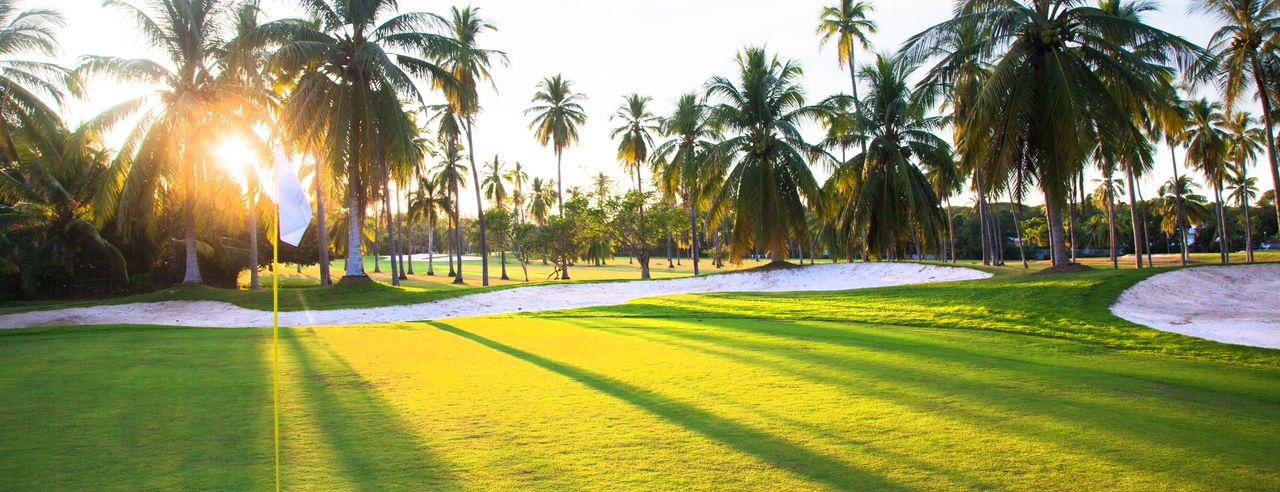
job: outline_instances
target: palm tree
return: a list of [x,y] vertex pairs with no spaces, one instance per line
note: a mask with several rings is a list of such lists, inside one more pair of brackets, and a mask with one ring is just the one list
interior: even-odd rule
[[[116,0],[106,4],[123,10],[133,18],[149,44],[171,57],[167,64],[147,59],[127,59],[105,56],[84,56],[77,71],[82,74],[110,76],[118,80],[144,84],[154,88],[150,93],[115,105],[89,121],[85,126],[93,132],[109,131],[121,120],[130,119],[137,122],[122,144],[111,172],[123,176],[122,183],[105,191],[107,201],[117,209],[122,227],[146,224],[153,220],[151,204],[161,195],[180,197],[184,235],[185,263],[184,284],[201,284],[197,240],[197,207],[210,212],[225,210],[204,184],[226,174],[224,169],[211,163],[207,150],[210,138],[233,127],[223,109],[229,100],[266,99],[264,91],[239,84],[234,78],[218,77],[218,47],[225,45],[220,27],[230,14],[225,4],[216,0],[159,0],[152,12]],[[207,223],[213,213],[199,215],[201,222]]]
[[54,32],[65,25],[63,17],[56,10],[40,8],[18,11],[13,0],[0,0],[0,138],[3,142],[0,151],[0,169],[6,169],[18,160],[18,154],[13,127],[19,125],[31,126],[55,124],[59,119],[54,111],[45,104],[45,97],[61,106],[68,91],[78,93],[72,72],[54,63],[25,59],[30,54],[52,57],[58,55],[59,45]]
[[942,200],[945,207],[948,246],[946,250],[952,263],[956,263],[957,259],[955,251],[955,239],[952,207],[950,201],[952,197],[958,195],[963,189],[966,178],[955,161],[951,160],[922,161],[925,167],[925,176],[937,197]]
[[1229,198],[1239,203],[1244,215],[1246,254],[1246,261],[1250,263],[1254,261],[1253,254],[1251,221],[1249,205],[1251,199],[1256,198],[1256,178],[1248,176],[1248,166],[1252,164],[1263,147],[1265,138],[1262,129],[1256,127],[1256,119],[1247,112],[1239,112],[1228,117],[1224,127],[1227,133],[1228,159],[1233,163],[1227,174],[1227,181],[1232,190]]
[[660,123],[662,134],[670,138],[656,149],[655,154],[660,165],[660,180],[666,194],[680,193],[688,209],[690,225],[690,248],[695,276],[699,275],[700,235],[701,212],[707,206],[706,199],[714,194],[706,186],[708,182],[704,175],[712,166],[711,162],[716,158],[715,150],[719,134],[712,124],[710,117],[711,112],[704,99],[693,93],[686,93],[678,98],[674,111]]
[[[1274,190],[1280,191],[1280,170],[1274,138],[1276,115],[1274,87],[1280,86],[1280,80],[1267,80],[1280,75],[1277,71],[1266,69],[1265,65],[1277,63],[1275,53],[1280,47],[1280,2],[1273,0],[1197,0],[1190,5],[1190,12],[1208,14],[1223,23],[1208,42],[1208,56],[1203,66],[1217,78],[1228,112],[1234,113],[1239,102],[1249,90],[1250,77],[1254,86],[1253,91],[1261,102],[1267,149]],[[1275,213],[1280,221],[1280,200],[1277,200]]]
[[[822,8],[819,25],[816,33],[821,36],[820,45],[824,46],[834,39],[837,47],[837,61],[849,70],[853,100],[860,101],[859,96],[856,65],[856,51],[858,46],[865,50],[871,48],[867,35],[877,33],[877,24],[866,17],[875,9],[870,3],[862,0],[840,0],[838,5]],[[865,141],[863,143],[862,153],[867,153]],[[860,108],[854,107],[855,112],[860,112]]]
[[[1157,211],[1163,218],[1161,225],[1162,231],[1171,236],[1180,235],[1179,240],[1185,248],[1187,241],[1186,228],[1188,224],[1199,225],[1208,221],[1211,214],[1204,204],[1208,200],[1196,192],[1197,185],[1186,175],[1176,178],[1171,178],[1161,185],[1157,191],[1159,201]],[[1179,219],[1179,209],[1183,215]]]
[[428,270],[427,275],[434,276],[434,268],[433,264],[434,252],[435,227],[440,211],[447,213],[451,210],[449,194],[442,175],[419,177],[417,189],[410,199],[408,206],[410,218],[426,220],[428,228],[427,237]]
[[[78,251],[94,254],[104,259],[117,286],[126,286],[128,282],[125,260],[115,245],[103,238],[94,223],[104,223],[111,210],[95,208],[94,200],[104,184],[113,178],[109,165],[110,156],[94,133],[86,131],[70,133],[54,119],[47,131],[30,132],[13,165],[0,171],[0,270],[11,270],[16,268],[22,289],[29,292],[58,288],[41,284],[51,278],[76,279],[75,265]],[[50,272],[54,267],[61,272]]]
[[586,124],[587,116],[580,102],[586,99],[585,95],[573,92],[572,81],[563,78],[560,73],[540,81],[532,101],[535,105],[525,110],[524,115],[535,115],[529,126],[535,133],[535,137],[543,147],[551,146],[556,157],[557,164],[556,195],[559,213],[563,216],[563,192],[559,187],[563,182],[561,161],[564,151],[579,138],[578,127]]
[[553,188],[554,184],[547,185],[541,177],[534,177],[531,186],[531,195],[529,209],[529,213],[532,220],[537,224],[541,226],[546,225],[549,217],[552,205],[556,200],[556,194]]
[[[1072,0],[1010,0],[1006,1],[964,0],[957,6],[957,16],[912,37],[907,43],[908,50],[930,45],[960,29],[973,29],[988,35],[993,46],[1002,48],[991,57],[974,54],[980,59],[991,58],[995,62],[964,125],[969,128],[961,147],[967,151],[981,145],[980,154],[976,157],[984,175],[1006,177],[1017,175],[1035,182],[1045,196],[1053,265],[1068,264],[1063,212],[1071,180],[1080,173],[1092,147],[1102,138],[1138,145],[1144,137],[1134,123],[1135,115],[1117,102],[1127,96],[1144,105],[1159,96],[1166,69],[1154,60],[1170,57],[1187,66],[1201,53],[1199,49],[1181,38],[1139,22]],[[1141,40],[1145,57],[1131,55],[1127,47],[1114,40]]]
[[482,285],[489,286],[488,263],[488,245],[483,203],[481,196],[479,171],[475,158],[475,149],[473,136],[474,118],[480,111],[478,88],[480,81],[493,83],[490,69],[494,60],[506,64],[506,55],[499,51],[481,48],[477,44],[477,37],[486,31],[497,31],[496,26],[480,17],[478,7],[468,7],[460,9],[453,6],[451,18],[447,25],[453,37],[453,43],[426,46],[425,51],[441,62],[451,74],[451,83],[438,85],[443,91],[460,118],[467,139],[466,144],[474,182],[478,184],[474,191],[476,196],[482,266]]
[[[1164,111],[1153,112],[1148,133],[1154,136],[1162,135],[1169,150],[1173,173],[1170,183],[1182,182],[1178,169],[1176,153],[1176,147],[1181,143],[1185,125],[1189,115],[1186,105],[1178,96],[1178,91],[1172,91],[1166,97],[1169,102]],[[1186,226],[1184,202],[1180,196],[1175,196],[1184,191],[1184,187],[1170,185],[1169,190],[1175,194],[1172,211],[1176,221],[1175,228],[1181,236],[1180,245],[1180,254],[1182,265],[1187,265],[1189,261],[1189,246],[1185,240]]]
[[736,81],[722,76],[713,77],[707,84],[706,95],[717,100],[712,109],[714,122],[726,130],[727,138],[717,148],[733,166],[716,198],[716,202],[727,202],[734,216],[730,246],[735,263],[755,247],[769,251],[774,261],[785,261],[788,237],[803,237],[807,234],[804,212],[806,205],[819,207],[819,187],[809,167],[808,158],[820,155],[821,149],[805,142],[798,129],[801,123],[814,119],[819,110],[805,105],[803,92],[798,83],[803,71],[795,61],[783,61],[768,55],[763,48],[747,48],[737,56],[738,72]]
[[512,185],[513,190],[511,195],[513,208],[516,213],[517,224],[523,223],[524,219],[523,213],[527,199],[525,192],[525,187],[529,180],[529,176],[525,171],[519,161],[516,161],[510,171],[504,176]]
[[1257,178],[1248,176],[1244,165],[1230,166],[1227,181],[1230,192],[1227,199],[1236,201],[1242,209],[1244,222],[1246,251],[1246,262],[1250,263],[1254,262],[1250,202],[1257,198]]
[[418,131],[401,102],[424,100],[413,78],[427,79],[439,87],[453,88],[453,75],[442,66],[404,50],[420,51],[427,47],[442,49],[454,43],[449,37],[427,31],[445,22],[437,15],[419,12],[397,13],[395,0],[364,0],[355,8],[345,0],[309,0],[299,5],[313,20],[287,19],[270,22],[262,27],[264,37],[277,40],[279,45],[269,64],[294,86],[285,103],[285,125],[294,141],[318,141],[334,177],[344,176],[348,225],[346,270],[343,281],[367,280],[362,263],[360,234],[370,193],[388,173],[386,161],[405,162]]
[[605,199],[609,194],[613,184],[613,179],[602,171],[600,171],[592,179],[592,192],[596,195],[598,199]]
[[[482,185],[484,191],[485,197],[492,201],[495,209],[505,211],[508,194],[505,183],[506,179],[499,156],[495,155],[494,160],[487,165],[487,175],[483,178]],[[501,279],[504,280],[509,280],[506,270],[506,253],[505,248],[500,248]],[[499,238],[504,243],[505,239]]]
[[840,216],[841,226],[847,234],[855,229],[866,230],[865,240],[869,255],[875,258],[898,257],[897,252],[908,243],[915,242],[920,247],[940,244],[944,213],[931,183],[914,161],[932,169],[952,166],[950,145],[932,133],[941,126],[942,118],[926,116],[930,105],[925,95],[911,90],[908,79],[916,67],[901,57],[879,54],[874,62],[864,67],[860,74],[871,89],[858,106],[863,108],[858,125],[867,144],[868,152],[855,156],[837,175],[860,175],[860,181],[850,201],[843,204]]
[[1223,107],[1221,103],[1201,99],[1190,104],[1186,133],[1183,138],[1187,141],[1187,163],[1201,172],[1213,188],[1216,207],[1216,217],[1221,260],[1223,264],[1229,263],[1229,249],[1227,236],[1222,193],[1223,183],[1227,176],[1229,144],[1229,136],[1221,127],[1225,124],[1226,118],[1221,112]]
[[1109,256],[1114,269],[1118,269],[1118,236],[1115,212],[1116,197],[1124,195],[1122,180],[1113,178],[1114,166],[1111,166],[1112,172],[1104,171],[1104,178],[1094,180],[1098,185],[1093,195],[1093,203],[1095,207],[1106,211],[1108,236]]

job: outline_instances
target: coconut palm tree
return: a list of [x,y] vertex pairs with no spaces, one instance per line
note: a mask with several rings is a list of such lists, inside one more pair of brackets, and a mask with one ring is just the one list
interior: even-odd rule
[[516,161],[511,170],[506,173],[505,177],[512,185],[512,191],[511,195],[513,208],[516,214],[517,224],[524,223],[524,209],[528,198],[525,193],[525,188],[529,181],[529,177],[519,161]]
[[[1208,200],[1195,191],[1198,187],[1189,176],[1184,175],[1177,178],[1170,178],[1157,189],[1158,199],[1157,213],[1162,216],[1161,229],[1166,235],[1179,237],[1179,241],[1185,246],[1187,242],[1186,231],[1187,224],[1200,225],[1208,221],[1212,214],[1205,205]],[[1183,213],[1182,218],[1177,217],[1180,209]]]
[[69,91],[74,95],[78,94],[78,85],[73,80],[72,72],[56,64],[26,58],[31,55],[50,57],[58,55],[59,44],[56,38],[56,30],[64,26],[65,21],[61,14],[52,9],[40,8],[18,11],[13,0],[0,0],[0,141],[0,169],[7,168],[17,161],[18,155],[14,129],[20,126],[55,125],[59,121],[56,112],[45,104],[46,99],[61,105]]
[[[116,208],[122,227],[150,224],[153,219],[154,204],[159,196],[176,197],[181,207],[185,263],[184,284],[203,284],[199,267],[197,231],[199,225],[209,225],[222,209],[206,183],[225,177],[225,169],[210,162],[209,141],[235,126],[223,109],[230,100],[266,99],[270,96],[258,88],[242,86],[235,78],[218,76],[218,47],[226,45],[221,27],[231,14],[226,3],[216,0],[158,0],[149,10],[113,0],[106,4],[129,14],[150,45],[171,58],[164,63],[147,59],[125,59],[107,56],[83,56],[77,71],[83,75],[100,75],[152,87],[150,92],[111,107],[85,125],[92,132],[107,132],[125,119],[137,122],[121,145],[111,172],[123,177],[104,190],[102,205]],[[197,207],[207,212],[196,215]]]
[[460,154],[464,147],[460,143],[462,127],[454,104],[444,104],[431,107],[432,112],[430,119],[436,126],[437,147],[443,149],[440,153],[443,159],[438,168],[439,174],[447,185],[450,202],[453,207],[449,214],[453,229],[453,244],[452,249],[457,258],[458,265],[456,273],[452,268],[453,258],[450,259],[451,271],[455,284],[463,284],[462,265],[462,247],[460,229],[460,191],[466,184],[467,166],[460,162]]
[[[859,0],[839,0],[838,5],[823,7],[820,16],[820,23],[815,33],[821,36],[819,45],[823,46],[834,40],[837,48],[837,62],[849,70],[853,100],[860,101],[857,76],[856,51],[859,46],[865,50],[871,48],[867,35],[877,33],[877,24],[867,17],[874,9],[870,2]],[[862,152],[867,152],[864,141]],[[853,111],[858,112],[860,108],[855,107]]]
[[1216,217],[1221,260],[1223,264],[1229,263],[1229,249],[1222,195],[1223,185],[1227,175],[1229,152],[1229,135],[1221,128],[1227,121],[1222,112],[1223,106],[1220,102],[1211,102],[1206,99],[1201,99],[1189,104],[1189,116],[1184,137],[1188,148],[1186,160],[1188,165],[1199,170],[1213,189],[1216,208]]
[[1094,180],[1098,185],[1092,196],[1093,205],[1097,208],[1106,211],[1107,217],[1107,223],[1109,254],[1114,269],[1118,269],[1118,236],[1115,211],[1116,197],[1124,195],[1124,182],[1113,177],[1114,173],[1114,165],[1110,165],[1111,173],[1104,171],[1104,178]]
[[524,115],[535,115],[528,128],[534,131],[535,139],[544,147],[551,146],[557,160],[557,175],[555,191],[559,213],[563,216],[563,192],[559,187],[563,182],[561,161],[564,151],[571,145],[577,142],[579,137],[578,127],[586,124],[587,116],[581,104],[587,97],[574,91],[572,81],[563,78],[560,74],[545,78],[537,84],[537,90],[532,98],[533,106],[525,110]]
[[419,178],[417,188],[410,199],[408,207],[410,219],[416,219],[425,220],[428,226],[427,237],[428,270],[427,275],[434,276],[434,264],[435,228],[440,212],[444,211],[447,215],[451,210],[450,199],[446,183],[446,177],[441,175],[434,176],[423,176]]
[[678,98],[672,114],[661,121],[661,133],[670,138],[655,150],[656,161],[659,165],[659,181],[667,194],[680,194],[688,210],[690,226],[690,248],[695,276],[699,275],[700,235],[701,211],[707,207],[706,199],[714,194],[705,186],[709,182],[704,176],[716,158],[715,148],[720,137],[710,118],[711,112],[704,99],[693,93],[686,93]]
[[840,220],[843,231],[865,230],[868,253],[873,258],[898,257],[897,252],[911,242],[931,248],[940,243],[945,226],[944,212],[932,185],[916,163],[929,168],[952,166],[950,145],[932,133],[941,127],[942,118],[926,116],[931,105],[923,93],[912,92],[909,77],[916,67],[902,57],[881,54],[872,63],[862,68],[860,76],[867,84],[869,92],[857,105],[863,109],[858,126],[867,144],[867,153],[854,156],[838,176],[858,175],[861,182],[854,192],[851,200],[841,205]]
[[477,38],[486,31],[497,31],[496,26],[479,16],[479,8],[469,6],[464,8],[453,7],[447,27],[452,35],[452,43],[426,45],[424,51],[437,60],[450,72],[450,83],[438,84],[459,116],[466,138],[466,144],[473,180],[477,185],[475,192],[482,264],[482,285],[489,286],[488,263],[488,244],[483,201],[481,197],[479,170],[475,158],[475,148],[473,136],[474,120],[480,110],[478,86],[482,82],[493,84],[490,70],[494,61],[506,64],[506,55],[500,51],[478,47]]
[[737,56],[738,72],[734,80],[720,75],[710,79],[706,88],[707,97],[713,100],[712,119],[725,130],[726,138],[716,149],[733,165],[715,201],[728,203],[734,217],[729,250],[736,263],[754,248],[769,252],[774,261],[785,261],[788,237],[806,237],[805,206],[820,206],[819,187],[809,167],[810,158],[822,155],[821,149],[804,141],[798,129],[803,122],[814,120],[820,110],[806,105],[799,81],[803,71],[796,62],[768,55],[763,48],[747,48]]
[[1227,185],[1230,192],[1227,199],[1234,200],[1241,207],[1244,221],[1246,254],[1246,262],[1250,263],[1254,262],[1250,202],[1257,198],[1257,178],[1248,176],[1244,165],[1238,164],[1230,167],[1227,179]]
[[[1150,125],[1147,131],[1153,138],[1162,136],[1170,152],[1172,171],[1171,183],[1182,182],[1178,167],[1176,149],[1181,143],[1185,125],[1188,117],[1188,111],[1185,104],[1178,95],[1178,91],[1172,91],[1165,96],[1168,102],[1163,111],[1155,111],[1151,113]],[[1181,197],[1175,196],[1175,200],[1171,202],[1174,207],[1173,211],[1175,228],[1182,239],[1180,243],[1180,253],[1181,261],[1184,266],[1190,261],[1188,244],[1185,240],[1186,226],[1184,203]],[[1182,192],[1186,188],[1170,185],[1169,190],[1176,195]]]
[[[1063,213],[1071,180],[1079,174],[1092,148],[1102,137],[1135,144],[1145,138],[1134,123],[1135,116],[1117,101],[1128,95],[1142,103],[1159,96],[1166,68],[1151,59],[1135,56],[1116,40],[1140,39],[1146,54],[1161,53],[1158,59],[1173,58],[1185,67],[1198,57],[1202,51],[1181,38],[1139,22],[1112,14],[1076,0],[1010,0],[1006,1],[964,0],[957,7],[957,16],[912,37],[906,44],[908,50],[930,45],[960,29],[973,29],[988,35],[993,46],[1001,47],[988,58],[994,63],[966,121],[967,139],[981,139],[982,148],[977,160],[984,175],[1004,177],[1019,175],[1034,182],[1044,194],[1049,225],[1052,263],[1056,266],[1069,263]],[[972,147],[962,142],[961,147],[967,150]]]
[[[486,174],[481,183],[484,192],[484,196],[492,202],[495,209],[505,211],[508,194],[506,187],[506,174],[503,169],[503,164],[496,154],[494,160],[487,164]],[[505,248],[500,248],[501,280],[509,280],[506,270],[506,253]],[[505,243],[503,238],[498,239]]]
[[[1261,103],[1269,164],[1274,190],[1280,190],[1280,170],[1274,137],[1277,114],[1275,89],[1280,86],[1280,78],[1280,71],[1266,69],[1266,65],[1278,66],[1275,53],[1280,49],[1280,2],[1273,0],[1195,0],[1188,9],[1193,13],[1203,13],[1217,19],[1222,24],[1208,42],[1208,56],[1202,66],[1213,75],[1217,75],[1218,85],[1226,102],[1226,112],[1235,113],[1237,106],[1253,85],[1252,91]],[[1280,221],[1280,201],[1277,200],[1275,213]]]
[[540,177],[536,177],[532,179],[531,188],[531,193],[529,209],[529,213],[532,220],[537,224],[541,226],[546,225],[548,219],[550,215],[552,204],[556,202],[555,192],[553,188],[555,184],[548,184]]
[[365,0],[356,5],[344,0],[309,0],[299,5],[312,20],[286,19],[265,23],[261,33],[278,44],[269,65],[294,86],[285,102],[285,123],[292,140],[321,142],[320,148],[333,176],[344,176],[348,227],[346,269],[343,281],[368,279],[363,269],[360,234],[371,191],[387,180],[387,162],[407,162],[418,131],[401,101],[421,102],[424,98],[414,79],[424,79],[437,86],[452,89],[454,82],[452,72],[417,54],[427,48],[443,49],[454,44],[452,38],[430,31],[445,23],[439,16],[421,12],[397,12],[396,0]]
[[110,155],[95,134],[87,131],[69,132],[55,120],[46,131],[30,132],[12,165],[0,171],[0,270],[17,270],[21,288],[29,292],[59,288],[41,283],[50,278],[76,279],[76,262],[80,253],[92,254],[104,260],[117,286],[126,286],[128,282],[125,260],[118,249],[101,235],[94,223],[102,221],[112,211],[93,207],[94,199],[106,182],[114,178],[109,165]]
[[613,185],[613,179],[602,171],[600,171],[592,179],[592,191],[598,199],[604,199],[609,195]]
[[1238,112],[1228,117],[1223,129],[1227,132],[1228,158],[1232,164],[1227,174],[1227,182],[1232,190],[1229,198],[1239,204],[1244,215],[1246,262],[1254,262],[1251,223],[1249,204],[1251,199],[1256,198],[1256,178],[1248,176],[1248,166],[1254,162],[1265,144],[1264,131],[1256,126],[1256,119],[1247,112]]

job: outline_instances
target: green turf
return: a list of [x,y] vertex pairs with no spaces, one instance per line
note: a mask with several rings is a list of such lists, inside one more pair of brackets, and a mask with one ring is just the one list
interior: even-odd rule
[[[1280,351],[1229,346],[1140,328],[1108,315],[1105,308],[1121,289],[1150,273],[1123,271],[1051,276],[1001,275],[996,279],[839,293],[684,296],[644,300],[620,307],[422,323],[284,330],[281,347],[285,486],[305,490],[401,489],[536,490],[611,489],[1022,489],[1215,490],[1280,488]],[[108,327],[25,329],[0,334],[0,490],[263,489],[271,486],[270,331]]]

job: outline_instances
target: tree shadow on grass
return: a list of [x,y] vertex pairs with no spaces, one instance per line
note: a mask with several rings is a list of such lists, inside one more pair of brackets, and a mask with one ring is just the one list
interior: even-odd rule
[[[1152,380],[1117,369],[1108,370],[1066,366],[1008,357],[990,349],[957,347],[949,344],[904,337],[890,330],[842,330],[805,323],[803,332],[771,329],[758,320],[699,320],[711,330],[693,330],[670,325],[657,330],[643,327],[578,326],[650,340],[792,375],[801,379],[838,388],[865,388],[869,382],[881,381],[873,395],[926,413],[947,412],[960,421],[998,433],[1069,448],[1140,469],[1162,470],[1162,463],[1150,461],[1149,450],[1163,449],[1176,454],[1191,452],[1220,465],[1224,473],[1237,466],[1263,469],[1276,444],[1266,434],[1225,427],[1227,416],[1203,423],[1129,406],[1123,395],[1128,391],[1136,404],[1151,396],[1179,401],[1180,412],[1221,412],[1221,400],[1250,397],[1215,393],[1211,388],[1187,387]],[[881,353],[963,364],[968,370],[957,371],[877,358],[839,356],[816,350],[801,350],[795,342],[831,344]],[[983,374],[991,371],[1002,372],[1018,380],[1030,376],[1047,384],[1081,386],[1104,398],[1087,401],[1037,387],[997,385],[967,374]],[[1247,403],[1248,408],[1230,408],[1233,414],[1246,414],[1261,422],[1277,407],[1266,399]],[[1011,419],[966,409],[946,402],[953,399],[978,408],[995,408],[1011,415],[1037,415],[1036,419]],[[1213,473],[1169,478],[1197,483],[1213,480]],[[1133,391],[1141,387],[1154,388],[1149,395]],[[1099,451],[1106,450],[1127,450],[1121,453]],[[1091,429],[1083,434],[1073,429]],[[735,332],[748,337],[726,335]],[[1234,407],[1246,403],[1237,399]]]
[[843,490],[874,490],[905,489],[904,485],[892,481],[887,477],[859,469],[776,436],[733,421],[727,420],[696,407],[594,372],[515,348],[442,322],[429,322],[431,326],[569,378],[595,390],[615,398],[780,468],[833,488]]
[[[421,438],[379,393],[374,384],[362,377],[331,348],[318,339],[302,340],[315,332],[311,329],[282,330],[282,358],[290,357],[297,365],[298,400],[305,406],[303,410],[315,423],[318,435],[335,455],[332,460],[340,469],[341,477],[361,490],[377,490],[402,487],[423,490],[459,489],[447,465],[424,445]],[[288,453],[282,455],[282,465],[285,470],[284,484],[289,485],[289,476],[309,476],[317,471],[290,469]],[[286,419],[282,424],[282,435],[288,435],[289,423]]]

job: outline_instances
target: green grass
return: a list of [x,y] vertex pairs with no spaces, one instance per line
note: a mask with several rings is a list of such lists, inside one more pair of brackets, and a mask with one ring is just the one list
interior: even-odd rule
[[[506,490],[641,489],[1027,489],[1212,490],[1280,488],[1280,351],[1229,346],[1137,327],[1106,313],[1118,291],[1153,272],[1096,272],[1051,276],[1006,274],[989,280],[835,293],[684,296],[648,299],[617,307],[420,323],[282,330],[281,379],[284,480],[287,489],[426,489]],[[26,329],[0,332],[0,489],[258,489],[271,487],[270,331],[132,327]]]

